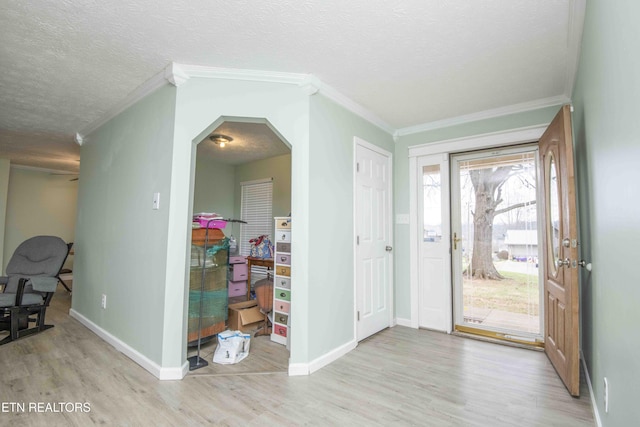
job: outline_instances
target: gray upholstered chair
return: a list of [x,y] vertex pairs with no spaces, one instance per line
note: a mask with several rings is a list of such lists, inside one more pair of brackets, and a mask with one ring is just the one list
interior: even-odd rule
[[[50,236],[36,236],[21,243],[15,251],[6,268],[6,276],[0,277],[0,284],[4,284],[4,291],[0,296],[0,330],[9,330],[9,335],[0,341],[0,345],[5,344],[19,338],[51,328],[54,325],[45,325],[45,313],[57,286],[59,272],[67,257],[69,250],[68,246],[60,237]],[[28,328],[33,321],[35,326]]]

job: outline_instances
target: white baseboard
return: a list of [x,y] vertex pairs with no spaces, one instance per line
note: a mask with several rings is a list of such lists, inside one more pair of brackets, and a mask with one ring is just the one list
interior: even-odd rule
[[399,326],[412,327],[412,324],[410,319],[396,318],[396,324]]
[[591,400],[593,411],[594,417],[597,427],[602,427],[601,419],[600,418],[598,408],[596,404],[595,396],[593,391],[592,384],[589,373],[584,356],[582,350],[580,350],[580,356],[583,366]]
[[289,376],[304,376],[309,375],[309,369],[308,364],[304,363],[295,363],[293,364],[289,364],[288,373]]
[[357,342],[353,340],[315,359],[308,363],[298,363],[289,365],[289,376],[295,376],[308,375],[326,366],[356,348]]
[[131,359],[160,380],[181,380],[188,372],[188,361],[181,366],[177,367],[162,367],[125,343],[102,328],[81,314],[70,308],[69,315],[78,321],[116,349]]

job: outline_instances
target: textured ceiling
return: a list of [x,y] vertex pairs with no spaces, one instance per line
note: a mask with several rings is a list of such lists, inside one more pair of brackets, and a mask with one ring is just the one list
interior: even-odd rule
[[175,0],[167,3],[154,0],[43,0],[39,1],[5,0],[0,3],[0,127],[2,133],[1,157],[7,157],[5,138],[19,135],[12,144],[51,144],[71,159],[77,152],[68,152],[67,142],[79,130],[101,118],[132,91],[171,62],[217,67],[311,74],[365,108],[394,130],[517,104],[566,95],[577,47],[571,42],[573,2],[582,0],[410,0],[400,1],[372,0],[280,0],[275,2]]
[[198,144],[197,155],[214,159],[219,162],[234,165],[240,164],[290,153],[290,150],[266,124],[257,123],[224,122],[210,134],[221,134],[234,139],[223,148],[206,138]]

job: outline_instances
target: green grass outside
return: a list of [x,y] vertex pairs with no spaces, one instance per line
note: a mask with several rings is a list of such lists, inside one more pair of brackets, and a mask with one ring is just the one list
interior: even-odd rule
[[537,316],[539,312],[539,288],[537,276],[520,273],[504,271],[498,271],[506,278],[503,280],[496,281],[490,280],[474,280],[464,279],[464,304],[465,308],[473,307],[478,308],[494,309],[516,313],[526,314]]

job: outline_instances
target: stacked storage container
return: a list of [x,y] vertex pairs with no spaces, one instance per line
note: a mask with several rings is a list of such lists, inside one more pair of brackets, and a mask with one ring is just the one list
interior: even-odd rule
[[274,266],[275,273],[274,284],[273,325],[272,333],[271,337],[272,341],[285,345],[289,348],[290,336],[290,313],[291,291],[291,217],[275,217],[275,243]]

